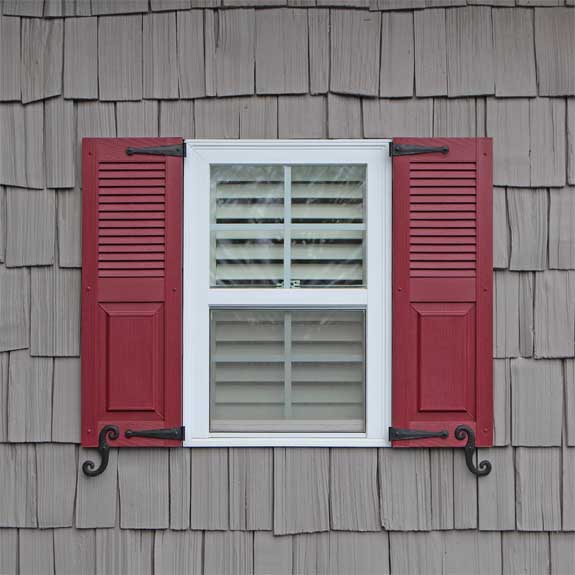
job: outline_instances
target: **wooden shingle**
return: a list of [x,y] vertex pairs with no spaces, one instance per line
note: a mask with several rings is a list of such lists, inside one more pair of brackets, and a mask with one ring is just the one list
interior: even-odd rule
[[20,572],[29,575],[55,575],[54,568],[54,553],[53,530],[27,529],[22,529],[19,533],[19,560]]
[[495,52],[495,88],[497,97],[504,97],[537,96],[537,90],[534,51],[533,24],[533,11],[526,9],[511,8],[513,9],[497,9],[492,11]]
[[477,137],[477,120],[476,101],[470,98],[456,99],[438,98],[433,101],[433,135],[436,137]]
[[140,100],[142,96],[142,16],[138,15],[124,16],[103,17],[99,18],[98,35],[98,69],[100,93],[100,100]]
[[466,464],[464,450],[455,450],[453,453],[454,509],[454,529],[476,529],[478,524],[477,511],[477,481],[475,476],[469,473]]
[[494,446],[505,446],[510,444],[511,434],[511,385],[510,360],[495,359],[493,363],[493,374],[494,416],[494,438],[493,442]]
[[80,351],[80,312],[81,280],[80,270],[49,268],[32,268],[31,273],[31,329],[30,348],[32,356],[78,356]]
[[148,12],[148,0],[91,0],[92,12],[93,15],[113,14],[120,14],[144,12]]
[[190,9],[192,4],[191,0],[151,0],[151,11],[156,11],[186,10]]
[[52,442],[79,443],[81,427],[81,397],[80,362],[79,358],[56,358],[54,362],[54,376],[52,422]]
[[14,574],[18,573],[18,533],[17,529],[0,529],[0,573]]
[[4,15],[11,15],[31,17],[41,17],[43,13],[43,1],[31,0],[5,0],[4,2],[3,11]]
[[482,6],[450,9],[446,14],[446,35],[447,57],[448,93],[450,97],[463,96],[489,95],[495,92],[494,55],[491,16],[491,8]]
[[170,529],[179,529],[177,530],[189,529],[190,519],[190,449],[183,449],[175,448],[169,450],[169,474],[170,514]]
[[273,524],[272,520],[273,510],[273,450],[258,448],[229,448],[229,502],[230,530],[271,530]]
[[575,98],[568,98],[567,103],[567,177],[568,183],[572,185],[575,184]]
[[156,531],[154,537],[154,571],[156,574],[191,575],[202,575],[202,533],[194,531],[177,532],[169,531]]
[[175,100],[173,101],[164,101],[160,102],[159,122],[159,137],[173,137],[194,138],[194,102],[185,100]]
[[519,341],[520,337],[519,328],[519,280],[520,274],[506,271],[495,271],[494,276],[494,295],[493,299],[494,307],[493,356],[497,358],[515,357],[519,356]]
[[153,571],[154,531],[117,529],[96,529],[96,575],[152,575]]
[[9,357],[9,353],[0,353],[0,443],[7,442],[8,440],[8,414],[7,410],[8,402],[8,389],[9,377],[8,373]]
[[444,561],[443,565],[444,573],[449,574],[466,573],[478,573],[493,574],[501,572],[501,537],[499,533],[482,533],[470,531],[452,531],[442,533]]
[[380,575],[389,575],[389,542],[387,533],[370,533],[338,532],[332,531],[329,535],[329,568],[323,572],[332,575],[361,575],[373,573]]
[[274,534],[279,535],[308,532],[325,531],[329,530],[329,449],[274,448]]
[[118,460],[118,475],[121,527],[125,529],[129,528],[144,529],[165,529],[169,527],[169,451],[165,449],[126,449],[120,450]]
[[62,94],[63,37],[63,21],[58,19],[49,20],[33,19],[22,19],[22,73],[21,77],[22,87],[22,102],[26,103]]
[[277,138],[278,134],[278,103],[276,97],[251,97],[243,99],[240,105],[240,138],[253,139],[260,139]]
[[2,485],[2,498],[0,498],[0,527],[37,527],[37,489],[35,445],[18,445],[0,444],[0,459],[3,463],[0,467],[0,485]]
[[328,94],[328,138],[337,139],[343,138],[345,139],[362,138],[361,104],[361,100],[358,98],[333,94]]
[[96,16],[87,18],[66,18],[64,26],[64,97],[76,99],[94,99],[98,97],[98,25]]
[[380,62],[379,58],[381,25],[381,14],[373,12],[369,13],[351,10],[331,10],[331,67],[330,90],[337,93],[368,96],[377,96],[379,89],[379,72]]
[[54,557],[55,573],[70,573],[76,575],[93,575],[95,564],[95,557],[96,535],[94,530],[60,529],[54,530]]
[[418,97],[443,96],[447,94],[447,63],[446,40],[446,22],[444,9],[418,11],[414,13],[415,61],[415,92]]
[[575,69],[573,62],[575,55],[575,47],[573,43],[573,31],[575,27],[575,11],[569,8],[556,8],[552,10],[546,9],[535,9],[535,48],[539,93],[543,96],[554,96],[575,95]]
[[154,137],[158,135],[159,122],[158,115],[158,102],[154,101],[144,101],[140,102],[117,102],[116,107],[117,137]]
[[[255,28],[256,15],[254,9],[240,9],[219,12],[214,18],[214,12],[210,11],[206,13],[205,52],[205,65],[206,83],[209,95],[228,96],[246,95],[254,93],[254,62]],[[211,22],[212,17],[216,20]]]
[[291,139],[292,138],[325,138],[327,135],[327,109],[325,96],[280,96],[278,99],[278,132],[279,138]]
[[389,533],[390,547],[390,560],[392,572],[404,575],[418,575],[424,573],[442,573],[443,557],[443,535],[438,531],[428,533],[394,532]]
[[564,531],[575,531],[575,450],[571,447],[563,446],[561,457],[562,469],[561,484],[562,488],[561,495],[561,512],[562,522],[560,527]]
[[518,573],[538,573],[545,574],[549,573],[549,538],[548,534],[540,533],[502,533],[502,540],[503,566],[503,575],[515,575]]
[[8,406],[8,439],[12,442],[48,442],[51,438],[53,371],[53,360],[49,358],[35,358],[30,356],[28,350],[11,351],[9,369]]
[[177,45],[179,80],[179,92],[180,98],[198,98],[206,95],[204,50],[204,17],[202,11],[194,10],[187,12],[177,12]]
[[82,260],[81,247],[81,216],[82,196],[80,190],[57,190],[57,208],[58,244],[59,266],[63,268],[70,267],[81,267]]
[[566,359],[564,362],[564,375],[565,379],[564,383],[565,387],[565,412],[566,434],[566,445],[573,447],[575,446],[575,360],[571,359]]
[[575,534],[571,533],[550,533],[550,549],[551,575],[560,575],[569,572],[575,563]]
[[6,101],[11,100],[20,100],[21,96],[21,68],[20,61],[21,39],[21,32],[20,18],[8,17],[0,15],[0,100]]
[[329,18],[329,10],[312,8],[308,10],[309,52],[310,93],[315,94],[326,93],[329,89],[329,71],[330,53],[329,30],[330,25]]
[[75,184],[74,146],[76,134],[74,106],[72,102],[61,98],[52,98],[45,103],[45,151],[46,173],[46,188],[73,188]]
[[213,99],[197,100],[194,107],[195,121],[195,134],[196,138],[221,138],[226,139],[239,137],[239,118],[240,100],[236,98],[226,98],[224,99]]
[[529,101],[525,99],[515,99],[503,100],[487,99],[487,136],[493,137],[493,185],[501,186],[529,187],[531,182],[530,169],[529,109]]
[[561,446],[562,417],[563,409],[563,380],[562,365],[560,361],[544,360],[517,359],[511,361],[512,428],[512,442],[514,446]]
[[533,355],[534,339],[534,274],[530,273],[522,273],[520,277],[519,302],[519,318],[520,323],[519,328],[520,342],[519,340],[520,351],[520,355],[524,357],[530,357]]
[[431,528],[435,530],[454,529],[454,477],[453,454],[452,450],[437,449],[430,452],[431,503],[432,514],[431,519]]
[[5,258],[6,220],[6,193],[4,188],[0,186],[0,263],[3,263]]
[[28,270],[10,270],[0,267],[0,351],[6,351],[27,348],[29,344],[29,335],[30,323],[29,319],[30,295],[30,279]]
[[363,99],[363,125],[364,137],[370,138],[410,136],[425,137],[431,137],[433,124],[433,103],[432,99],[408,100]]
[[414,90],[414,35],[413,12],[386,12],[381,15],[381,47],[379,95],[386,98],[399,97],[412,97]]
[[54,190],[27,190],[8,188],[6,192],[7,227],[5,263],[7,267],[16,267],[42,265],[50,265],[54,263],[55,234],[56,230],[56,202]]
[[511,243],[510,263],[509,267],[513,270],[544,270],[547,266],[548,222],[548,194],[546,189],[526,190],[508,188],[507,197]]
[[497,188],[493,188],[493,267],[496,269],[506,269],[509,265],[509,253],[510,249],[509,236],[510,236],[509,229],[507,209],[506,192],[505,188]]
[[306,93],[308,89],[308,26],[307,11],[302,9],[268,9],[256,11],[256,39],[255,48],[256,70],[256,93],[261,94],[293,94]]
[[271,532],[254,532],[254,575],[268,575],[271,573],[279,575],[292,575],[292,536],[275,537]]
[[178,97],[178,68],[176,38],[176,13],[165,13],[160,14],[151,14],[143,16],[143,98],[164,98],[169,99]]
[[536,274],[535,283],[534,328],[535,333],[534,346],[535,357],[572,357],[574,353],[575,291],[575,276],[573,272],[548,271]]
[[330,533],[313,533],[311,534],[302,534],[293,536],[292,540],[293,554],[293,574],[305,573],[311,566],[311,573],[321,574],[329,572],[329,555]]
[[231,532],[206,532],[204,536],[205,541],[204,548],[204,573],[208,574],[231,575],[251,575],[253,572],[253,533],[247,532],[229,531]]

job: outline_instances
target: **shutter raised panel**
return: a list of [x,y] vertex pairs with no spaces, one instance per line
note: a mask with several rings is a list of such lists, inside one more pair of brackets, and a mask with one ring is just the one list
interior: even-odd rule
[[426,146],[448,146],[448,153],[429,153],[393,157],[393,390],[393,428],[449,432],[448,439],[432,438],[393,442],[393,447],[436,446],[461,446],[462,442],[455,439],[454,430],[459,424],[466,424],[475,432],[477,446],[492,445],[493,424],[492,417],[492,174],[491,140],[487,139],[396,139],[393,143]]
[[182,143],[180,139],[83,139],[83,287],[82,310],[82,445],[96,447],[100,430],[106,425],[116,425],[120,431],[120,438],[110,442],[114,446],[175,446],[182,442],[138,437],[127,439],[124,431],[180,427],[182,419],[181,359],[181,327],[183,158],[167,156],[126,155],[127,147],[148,147]]

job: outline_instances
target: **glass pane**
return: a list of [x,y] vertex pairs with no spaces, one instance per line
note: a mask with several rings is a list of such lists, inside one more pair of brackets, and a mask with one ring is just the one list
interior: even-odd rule
[[211,310],[211,431],[333,432],[337,431],[360,432],[365,430],[365,325],[364,312],[359,310],[226,310]]

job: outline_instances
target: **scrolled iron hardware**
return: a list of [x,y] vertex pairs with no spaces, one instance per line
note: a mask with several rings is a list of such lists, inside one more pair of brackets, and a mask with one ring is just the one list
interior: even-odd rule
[[90,460],[85,461],[82,466],[83,473],[90,477],[94,477],[103,473],[107,467],[109,459],[109,453],[110,447],[107,442],[107,438],[114,440],[118,439],[120,434],[118,426],[113,425],[106,425],[101,430],[99,434],[98,447],[97,448],[101,458],[100,466],[95,469],[95,463]]
[[472,429],[466,425],[459,425],[455,430],[454,436],[459,440],[464,440],[467,436],[467,442],[464,447],[466,463],[469,470],[477,476],[479,477],[488,475],[492,471],[492,466],[491,462],[484,460],[479,463],[478,467],[476,467],[473,460],[474,454],[476,452],[475,435]]

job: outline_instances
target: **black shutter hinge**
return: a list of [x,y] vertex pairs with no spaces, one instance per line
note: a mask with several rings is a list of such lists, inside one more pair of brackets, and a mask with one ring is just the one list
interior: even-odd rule
[[133,155],[137,154],[167,156],[186,157],[186,147],[184,143],[178,144],[163,146],[139,148],[129,147],[126,150],[127,155]]
[[126,438],[138,437],[145,438],[183,441],[185,438],[185,426],[180,427],[144,430],[135,430],[127,429],[124,434]]
[[411,144],[397,144],[392,142],[389,149],[391,157],[400,156],[413,155],[431,153],[448,153],[450,147],[446,146],[433,147],[427,146],[422,146]]
[[392,427],[389,427],[389,440],[392,441],[411,440],[433,438],[446,438],[450,435],[447,430],[436,431],[404,429]]

